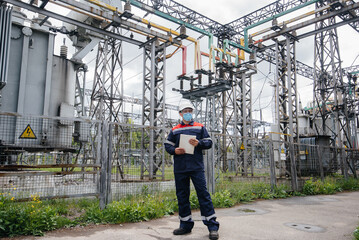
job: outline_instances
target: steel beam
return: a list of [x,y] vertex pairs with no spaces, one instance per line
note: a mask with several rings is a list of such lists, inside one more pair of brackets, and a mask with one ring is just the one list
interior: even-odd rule
[[[161,17],[178,24],[183,25],[197,32],[207,35],[210,33],[214,33],[219,30],[223,25],[211,19],[188,8],[174,1],[168,0],[164,0],[160,1],[156,0],[130,0],[129,2],[133,5],[143,10]],[[121,0],[126,2],[129,0]]]
[[1,1],[12,4],[19,7],[26,9],[30,11],[38,13],[70,24],[87,29],[96,33],[116,39],[120,40],[139,46],[143,43],[140,41],[119,35],[111,32],[112,31],[107,31],[76,20],[70,18],[56,13],[52,11],[50,11],[31,5],[18,0],[1,0]]
[[[355,9],[359,8],[359,3],[354,3],[356,4],[349,5],[338,10],[334,10],[329,12],[328,13],[323,15],[317,16],[314,18],[300,23],[289,27],[286,27],[281,30],[267,35],[261,38],[262,41],[264,41],[275,38],[279,36],[305,27],[326,19],[341,15],[349,11],[355,10]],[[356,18],[353,18],[349,19],[343,20],[344,24],[348,24],[347,20],[348,21],[354,21],[358,19]],[[338,28],[338,25],[333,26]],[[317,29],[318,31],[323,30],[321,29]]]
[[[110,11],[105,11],[95,8],[88,4],[83,4],[83,3],[71,0],[59,0],[57,1],[77,9],[78,10],[80,9],[86,12],[94,15],[94,17],[100,20],[107,20],[111,24],[115,25],[117,27],[139,31],[144,34],[147,34],[154,37],[157,37],[165,41],[169,41],[181,45],[181,41],[171,38],[173,37],[163,33],[161,33],[153,30],[147,27],[139,25],[138,23],[142,23],[142,18],[134,16],[128,19],[123,19],[117,14]],[[54,3],[61,5],[63,5],[55,2]],[[136,22],[131,22],[130,20],[134,21]]]

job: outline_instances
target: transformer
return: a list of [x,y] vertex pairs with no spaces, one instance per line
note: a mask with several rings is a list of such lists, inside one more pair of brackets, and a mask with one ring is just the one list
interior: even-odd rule
[[[10,41],[8,45],[9,59],[6,65],[7,77],[3,79],[4,85],[0,91],[1,99],[0,114],[0,155],[16,154],[17,151],[39,151],[50,150],[73,151],[72,140],[74,120],[66,120],[74,117],[75,84],[76,78],[76,64],[70,60],[66,59],[66,55],[54,56],[54,49],[55,35],[48,30],[52,23],[40,17],[31,20],[31,25],[25,23],[30,20],[18,9],[13,9],[12,20],[10,35]],[[2,18],[1,22],[10,20]]]

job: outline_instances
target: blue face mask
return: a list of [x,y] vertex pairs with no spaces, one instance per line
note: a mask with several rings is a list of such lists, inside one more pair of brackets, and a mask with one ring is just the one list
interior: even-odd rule
[[183,116],[183,120],[187,121],[191,121],[192,119],[192,114],[190,113],[184,113]]

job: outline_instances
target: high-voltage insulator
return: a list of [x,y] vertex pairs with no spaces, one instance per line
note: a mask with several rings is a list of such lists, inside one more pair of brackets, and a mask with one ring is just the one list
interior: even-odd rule
[[253,47],[254,45],[253,39],[250,35],[248,38],[248,44],[249,48]]
[[256,59],[256,54],[255,53],[251,53],[249,59],[251,61],[255,61]]
[[127,1],[124,6],[124,11],[131,12],[131,5],[129,1]]
[[132,17],[133,15],[133,13],[131,13],[131,6],[130,1],[126,1],[125,5],[124,6],[124,11],[121,15],[120,17],[127,18],[127,19]]
[[63,41],[63,44],[60,48],[60,56],[64,58],[67,58],[68,48],[65,44],[65,38]]
[[186,33],[186,27],[183,25],[181,25],[180,30],[180,35],[178,37],[182,39],[184,39],[188,37],[188,35]]
[[278,26],[278,22],[277,19],[273,19],[272,23],[272,27],[270,28],[274,31],[282,29]]

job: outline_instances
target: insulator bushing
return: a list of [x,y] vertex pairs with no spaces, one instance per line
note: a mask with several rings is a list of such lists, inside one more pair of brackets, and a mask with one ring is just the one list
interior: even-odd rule
[[186,27],[183,25],[181,25],[180,30],[180,35],[186,35]]
[[128,2],[126,2],[124,6],[124,11],[132,12],[131,11],[131,4]]
[[67,58],[68,48],[66,45],[62,45],[60,48],[60,56],[64,58]]

